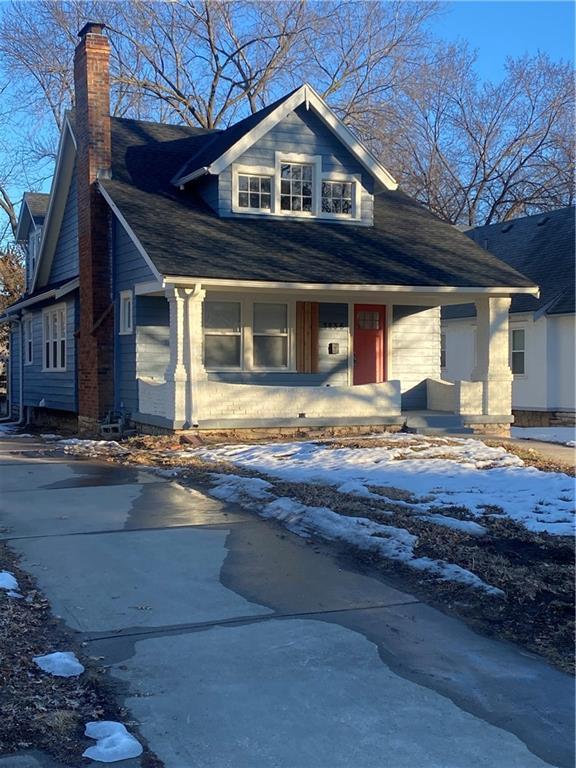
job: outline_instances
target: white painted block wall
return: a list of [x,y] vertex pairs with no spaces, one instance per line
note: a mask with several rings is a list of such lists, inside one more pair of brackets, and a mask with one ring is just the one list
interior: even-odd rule
[[392,322],[389,332],[390,349],[388,378],[400,380],[403,394],[428,378],[441,379],[440,362],[440,336],[441,332],[440,315],[440,307],[427,308],[396,306],[392,314]]

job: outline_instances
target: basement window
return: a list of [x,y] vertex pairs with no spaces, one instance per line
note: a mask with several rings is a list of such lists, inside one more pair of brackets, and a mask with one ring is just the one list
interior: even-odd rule
[[43,310],[43,371],[62,371],[66,370],[66,349],[67,345],[66,332],[66,304],[62,304]]
[[120,293],[120,308],[119,331],[120,335],[128,335],[133,333],[133,295],[131,290],[127,290]]

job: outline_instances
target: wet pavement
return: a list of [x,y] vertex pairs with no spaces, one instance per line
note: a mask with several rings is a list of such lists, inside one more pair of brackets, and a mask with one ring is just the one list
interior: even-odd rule
[[[44,453],[45,444],[12,438],[0,440],[0,534],[22,558],[22,566],[35,576],[53,607],[92,655],[102,657],[122,702],[140,725],[140,733],[168,768],[416,768],[529,768],[573,765],[573,680],[514,645],[486,638],[346,560],[341,551],[295,537],[273,523],[147,471]],[[15,766],[35,766],[36,757],[23,756]]]

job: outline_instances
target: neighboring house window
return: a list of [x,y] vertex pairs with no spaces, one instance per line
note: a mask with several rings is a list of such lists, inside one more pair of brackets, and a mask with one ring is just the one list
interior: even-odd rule
[[131,290],[130,290],[120,292],[120,309],[119,332],[122,335],[133,334],[133,295]]
[[281,163],[280,172],[280,207],[282,211],[303,212],[313,213],[313,172],[314,168],[312,164]]
[[41,228],[37,228],[31,233],[28,244],[29,264],[29,281],[33,279],[41,238]]
[[446,369],[446,334],[441,332],[441,342],[440,357],[440,361],[441,369]]
[[23,322],[24,328],[24,365],[30,365],[33,361],[33,330],[32,315],[25,317]]
[[241,303],[232,301],[205,301],[204,306],[204,361],[207,368],[218,369],[241,368],[242,338]]
[[43,368],[47,371],[62,371],[66,369],[66,306],[62,304],[50,308],[43,311]]
[[322,212],[324,213],[345,215],[352,216],[353,212],[353,192],[354,182],[322,181]]
[[261,210],[271,211],[271,202],[272,180],[271,176],[254,175],[238,173],[238,206],[243,209],[260,211]]
[[253,308],[253,367],[258,368],[286,368],[288,364],[288,305],[284,303],[254,303]]
[[525,362],[525,329],[515,329],[511,331],[511,342],[510,346],[511,350],[511,367],[513,375],[524,375],[526,371]]

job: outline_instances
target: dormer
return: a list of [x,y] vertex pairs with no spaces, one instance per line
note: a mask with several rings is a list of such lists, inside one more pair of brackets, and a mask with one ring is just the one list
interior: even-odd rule
[[310,85],[304,85],[276,102],[232,126],[209,137],[204,145],[177,174],[172,183],[185,190],[193,186],[221,217],[268,217],[349,224],[373,225],[373,196],[383,189],[397,189],[397,184],[391,175],[330,109]]
[[16,232],[16,241],[23,246],[26,252],[26,291],[30,290],[38,258],[44,222],[48,208],[49,194],[27,192],[24,195]]

